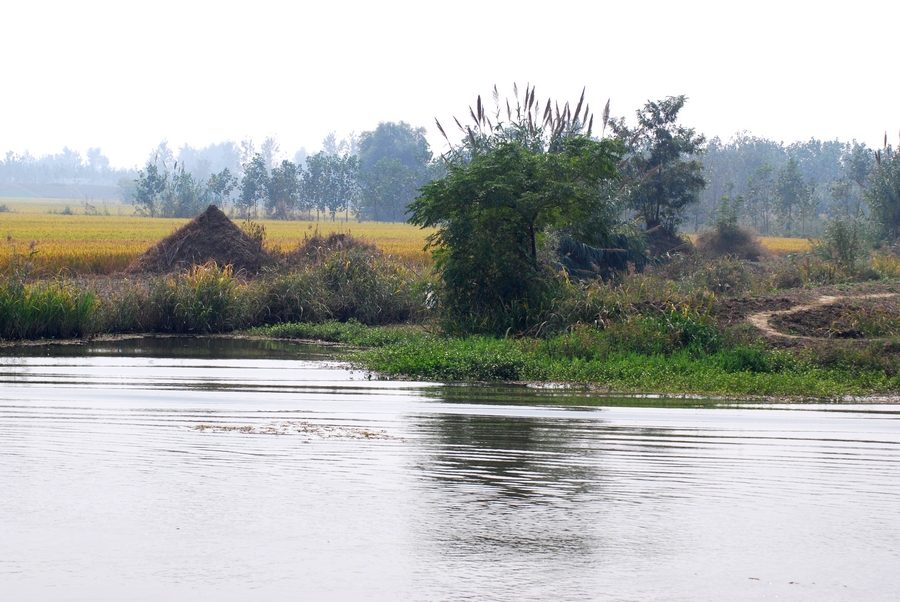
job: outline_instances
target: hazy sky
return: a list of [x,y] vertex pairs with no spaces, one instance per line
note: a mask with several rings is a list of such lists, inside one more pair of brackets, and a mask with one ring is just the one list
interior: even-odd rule
[[3,9],[0,152],[29,150],[36,155],[60,151],[64,145],[82,151],[99,145],[117,166],[140,165],[163,138],[176,147],[186,142],[197,147],[228,139],[277,137],[283,151],[318,150],[325,135],[334,129],[341,135],[375,128],[378,122],[402,120],[427,128],[434,151],[444,148],[433,122],[436,116],[447,127],[454,114],[462,119],[478,94],[487,99],[495,82],[502,94],[511,94],[512,82],[536,84],[538,99],[576,100],[583,86],[597,114],[610,97],[613,115],[631,117],[645,101],[683,93],[690,97],[681,120],[709,136],[727,138],[741,130],[785,142],[808,138],[858,140],[880,147],[885,130],[895,147],[900,129],[900,80],[895,69],[900,2],[885,0],[837,3],[780,1],[506,2],[488,0],[345,2],[116,1],[44,2],[6,2]]

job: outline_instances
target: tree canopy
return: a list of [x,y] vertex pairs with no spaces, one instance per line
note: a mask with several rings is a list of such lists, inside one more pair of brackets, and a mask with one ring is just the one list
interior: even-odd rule
[[447,175],[428,183],[410,207],[410,223],[438,229],[429,239],[443,287],[442,294],[443,313],[451,327],[483,332],[501,332],[528,328],[539,313],[549,284],[547,269],[540,261],[539,249],[553,231],[589,223],[610,233],[615,230],[619,213],[608,184],[617,178],[616,166],[622,155],[622,146],[616,141],[591,139],[584,124],[593,122],[586,107],[582,115],[583,96],[574,112],[566,105],[555,113],[534,100],[534,88],[527,88],[524,102],[516,102],[515,118],[507,101],[507,121],[502,120],[498,101],[494,121],[485,112],[480,98],[471,111],[475,126],[462,127],[465,138],[446,155]]
[[876,167],[869,180],[867,187],[864,192],[864,197],[871,208],[872,216],[882,238],[893,243],[900,238],[900,153],[894,151],[891,146],[885,144],[884,149],[876,152]]
[[682,219],[685,209],[699,200],[699,193],[706,185],[702,164],[697,158],[706,139],[694,130],[677,123],[678,115],[687,100],[682,94],[656,102],[648,102],[637,114],[637,126],[629,128],[623,118],[609,120],[614,135],[626,146],[626,162],[621,169],[630,187],[630,205],[644,223],[648,232],[659,226],[673,233]]
[[416,196],[418,189],[433,177],[432,156],[423,128],[415,128],[404,122],[381,122],[375,130],[361,133],[359,143],[359,170],[357,175],[360,191],[359,218],[379,220],[403,220],[406,209]]

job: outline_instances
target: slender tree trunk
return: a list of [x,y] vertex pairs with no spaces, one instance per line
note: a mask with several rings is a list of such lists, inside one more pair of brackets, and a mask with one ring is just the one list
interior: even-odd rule
[[531,248],[532,257],[535,267],[537,267],[536,246],[536,240],[534,226],[532,222],[529,227],[529,233]]

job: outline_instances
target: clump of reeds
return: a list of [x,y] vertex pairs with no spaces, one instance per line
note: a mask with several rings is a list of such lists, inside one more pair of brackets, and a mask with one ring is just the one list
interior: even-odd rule
[[147,318],[154,331],[188,333],[207,333],[226,332],[245,326],[248,312],[244,306],[248,299],[242,293],[243,286],[233,274],[231,266],[221,267],[213,262],[200,266],[195,266],[188,272],[178,276],[165,278],[151,282],[147,309],[150,314]]
[[24,339],[77,337],[89,334],[94,330],[94,315],[98,302],[96,294],[73,283],[55,279],[48,281],[32,281],[33,259],[37,252],[35,243],[30,244],[26,253],[21,253],[9,236],[7,240],[10,250],[7,264],[0,276],[0,339]]
[[423,308],[422,289],[423,276],[421,271],[384,257],[373,247],[366,244],[332,245],[316,246],[311,244],[305,248],[310,252],[309,261],[303,261],[288,272],[276,273],[264,279],[260,285],[261,322],[270,323],[297,321],[317,322],[330,319],[344,321],[354,319],[369,325],[386,324],[409,321],[417,316]]

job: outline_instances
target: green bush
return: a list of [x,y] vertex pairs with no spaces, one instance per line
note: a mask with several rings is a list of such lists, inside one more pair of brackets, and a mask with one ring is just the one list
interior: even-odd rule
[[424,306],[425,279],[416,270],[384,258],[371,246],[357,245],[316,254],[314,261],[300,263],[289,273],[273,273],[260,282],[260,315],[257,321],[262,323],[339,321],[357,320],[363,324],[376,325],[405,322],[416,318]]
[[540,372],[529,366],[528,356],[511,340],[479,336],[472,336],[464,339],[452,338],[423,337],[397,344],[369,350],[358,356],[371,369],[382,372],[445,381],[487,381],[496,380],[517,381]]
[[278,338],[304,339],[369,347],[382,347],[389,344],[397,344],[415,339],[416,335],[410,332],[380,327],[368,327],[352,319],[346,322],[328,321],[320,323],[296,322],[254,328],[249,332],[259,335]]
[[857,222],[839,219],[832,219],[827,224],[822,238],[815,243],[813,251],[819,258],[834,265],[837,272],[850,277],[857,271],[858,264],[865,254],[861,225]]
[[232,272],[230,266],[220,267],[214,263],[193,267],[189,273],[151,281],[148,298],[138,301],[144,311],[139,319],[141,330],[146,331],[205,334],[227,332],[248,325],[248,317],[254,312],[246,306],[253,301],[253,296],[247,285],[241,285]]
[[7,277],[0,285],[0,338],[10,339],[61,338],[85,336],[95,331],[95,312],[99,304],[95,294],[74,284],[56,281],[27,284],[14,277]]

